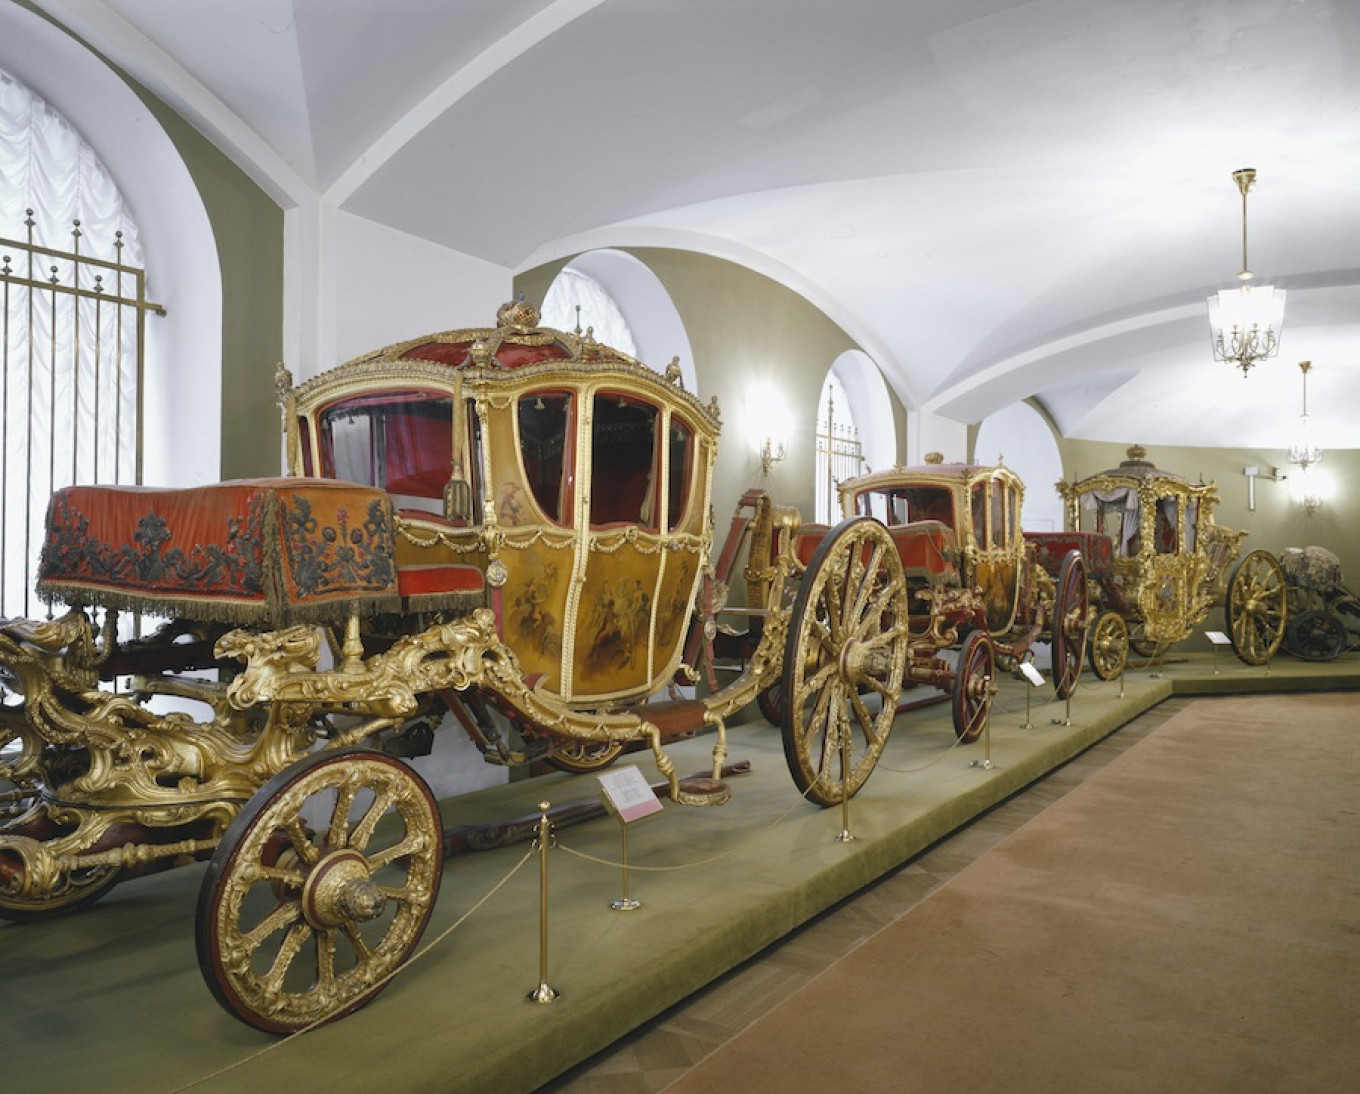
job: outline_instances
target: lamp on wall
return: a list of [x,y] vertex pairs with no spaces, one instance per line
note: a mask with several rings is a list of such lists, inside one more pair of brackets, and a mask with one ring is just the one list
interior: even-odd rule
[[767,478],[773,465],[783,461],[787,454],[787,447],[786,442],[767,435],[763,439],[760,450],[762,471],[763,476]]
[[1237,288],[1221,290],[1208,298],[1211,341],[1215,360],[1232,363],[1242,370],[1244,378],[1256,362],[1275,356],[1278,350],[1284,315],[1285,291],[1271,286],[1251,287],[1250,282],[1254,276],[1247,265],[1247,195],[1256,177],[1255,169],[1234,170],[1232,176],[1240,191],[1242,200],[1242,267],[1237,276],[1240,284]]
[[1307,376],[1311,369],[1311,361],[1301,361],[1299,365],[1302,377],[1302,412],[1299,419],[1294,440],[1287,453],[1288,460],[1304,471],[1322,459],[1323,451],[1311,434],[1307,409]]

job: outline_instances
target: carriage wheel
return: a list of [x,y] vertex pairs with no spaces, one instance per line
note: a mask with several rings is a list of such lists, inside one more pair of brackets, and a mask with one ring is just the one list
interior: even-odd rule
[[361,749],[311,754],[274,777],[253,796],[228,829],[211,860],[199,894],[195,930],[200,969],[215,998],[240,1021],[267,1032],[288,1032],[344,1016],[373,998],[416,946],[432,909],[443,866],[443,839],[437,804],[425,782],[401,761],[377,752]]
[[1347,627],[1340,617],[1329,611],[1315,609],[1306,611],[1289,620],[1283,644],[1291,654],[1308,661],[1332,661],[1346,650],[1349,638]]
[[767,721],[777,726],[782,725],[784,707],[782,678],[769,687],[758,692],[756,699],[758,708]]
[[957,738],[964,743],[972,743],[982,734],[987,724],[995,691],[995,650],[989,635],[983,630],[974,630],[965,641],[958,657],[952,697],[953,723]]
[[1068,699],[1075,690],[1080,676],[1086,636],[1086,622],[1089,604],[1084,562],[1079,552],[1073,549],[1064,557],[1059,573],[1054,618],[1052,626],[1052,656],[1054,685],[1058,699]]
[[1244,557],[1235,568],[1228,584],[1225,608],[1229,637],[1239,658],[1248,664],[1265,665],[1277,651],[1284,635],[1287,619],[1287,586],[1283,568],[1270,552],[1256,549]]
[[[854,795],[872,771],[887,740],[895,716],[906,658],[907,604],[905,580],[896,546],[886,529],[872,518],[862,517],[843,522],[828,534],[811,558],[794,600],[783,668],[783,743],[786,760],[796,785],[811,800],[827,807]],[[843,767],[843,742],[849,740],[851,761]]]
[[574,739],[562,747],[554,750],[545,759],[550,766],[565,772],[586,774],[601,771],[611,766],[624,751],[625,743],[616,741],[594,741]]
[[1096,676],[1103,681],[1115,679],[1123,673],[1127,664],[1130,646],[1130,641],[1127,623],[1119,613],[1112,609],[1105,609],[1098,615],[1089,635],[1087,646],[1089,664]]

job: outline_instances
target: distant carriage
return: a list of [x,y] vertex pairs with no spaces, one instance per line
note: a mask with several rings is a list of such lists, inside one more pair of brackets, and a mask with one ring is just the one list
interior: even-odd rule
[[1224,590],[1223,578],[1245,534],[1216,524],[1212,513],[1219,501],[1216,487],[1159,469],[1146,459],[1146,450],[1134,445],[1118,467],[1057,488],[1065,503],[1067,528],[1104,536],[1110,549],[1091,565],[1095,614],[1088,645],[1091,668],[1101,679],[1111,679],[1123,672],[1131,649],[1142,657],[1156,657],[1188,636],[1218,602],[1224,604],[1229,637],[1238,656],[1248,664],[1264,664],[1274,654],[1284,633],[1287,614],[1282,573],[1267,552],[1250,552],[1233,570]]

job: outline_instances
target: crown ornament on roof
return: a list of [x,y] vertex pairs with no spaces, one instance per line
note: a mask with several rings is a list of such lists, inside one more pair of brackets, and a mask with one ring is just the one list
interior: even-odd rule
[[541,314],[538,308],[529,303],[524,294],[520,293],[512,300],[502,305],[496,312],[497,327],[523,332],[537,328],[541,319]]

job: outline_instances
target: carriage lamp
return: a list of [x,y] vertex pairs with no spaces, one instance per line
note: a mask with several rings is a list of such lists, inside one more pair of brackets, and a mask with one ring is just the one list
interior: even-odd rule
[[1298,466],[1301,471],[1306,471],[1309,467],[1322,459],[1323,451],[1311,435],[1307,405],[1307,376],[1311,369],[1311,361],[1303,361],[1299,363],[1302,382],[1302,412],[1300,416],[1294,442],[1290,447],[1287,454],[1288,461]]
[[1285,291],[1271,286],[1252,287],[1250,283],[1254,276],[1247,265],[1247,195],[1256,178],[1256,170],[1248,168],[1234,171],[1232,176],[1240,191],[1242,203],[1242,267],[1237,276],[1239,287],[1221,290],[1207,299],[1211,332],[1211,343],[1215,360],[1232,363],[1241,369],[1244,377],[1257,362],[1277,355],[1284,316]]

